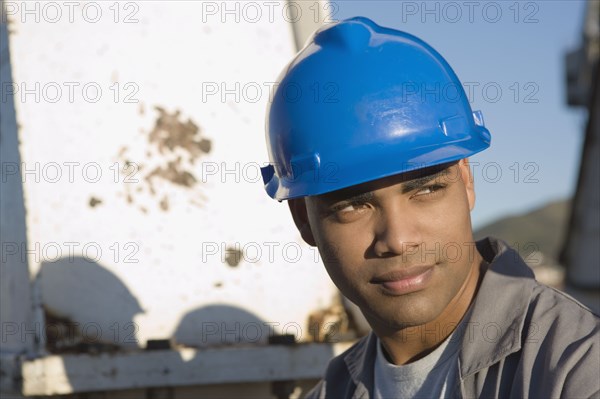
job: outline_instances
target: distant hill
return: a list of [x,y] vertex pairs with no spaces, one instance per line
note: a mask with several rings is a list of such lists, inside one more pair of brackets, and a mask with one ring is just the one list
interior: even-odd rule
[[571,199],[553,202],[524,214],[506,217],[491,223],[475,231],[474,235],[476,240],[489,236],[503,239],[512,247],[519,250],[522,256],[530,255],[534,249],[541,251],[544,255],[556,261],[563,244],[564,235],[570,214]]

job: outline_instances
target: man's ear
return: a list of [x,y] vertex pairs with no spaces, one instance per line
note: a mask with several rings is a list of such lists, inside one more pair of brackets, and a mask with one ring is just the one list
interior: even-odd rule
[[465,159],[460,160],[458,165],[463,183],[464,183],[468,200],[470,210],[473,211],[475,204],[475,197],[474,182],[469,163],[468,158],[463,158]]
[[316,246],[314,238],[308,219],[305,200],[304,198],[298,198],[294,199],[288,200],[288,204],[295,224],[299,231],[303,239],[308,245],[312,246]]

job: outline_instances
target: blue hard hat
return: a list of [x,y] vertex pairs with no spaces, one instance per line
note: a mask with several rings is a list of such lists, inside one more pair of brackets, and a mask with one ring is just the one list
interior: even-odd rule
[[356,17],[322,28],[314,33],[305,46],[285,68],[274,85],[266,121],[266,139],[270,163],[261,169],[267,195],[280,200],[321,194],[388,176],[462,159],[488,148],[492,137],[484,125],[481,113],[472,111],[460,81],[444,58],[426,43],[414,36],[397,30],[381,27],[365,17]]

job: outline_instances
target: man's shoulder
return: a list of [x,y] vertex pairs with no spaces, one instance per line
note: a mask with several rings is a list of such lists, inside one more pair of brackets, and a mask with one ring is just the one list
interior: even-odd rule
[[531,386],[548,396],[560,395],[562,397],[593,397],[600,394],[600,383],[597,374],[600,367],[600,317],[591,310],[567,294],[556,289],[537,283],[534,289],[523,330],[521,354],[522,367],[530,372],[528,379]]
[[536,282],[534,287],[526,320],[528,332],[527,342],[536,342],[535,337],[543,338],[552,342],[554,346],[569,346],[574,342],[589,341],[598,344],[600,331],[600,316],[590,309],[563,291]]
[[490,277],[485,285],[484,290],[490,293],[480,293],[477,297],[484,297],[484,310],[487,311],[489,305],[493,303],[495,308],[502,307],[506,321],[520,320],[519,314],[527,313],[525,323],[529,323],[533,326],[548,327],[548,329],[567,327],[563,324],[577,325],[597,330],[600,316],[566,293],[538,282],[535,278],[533,271],[524,261],[515,250],[511,248],[502,240],[490,237],[478,243],[479,248],[485,248],[494,255],[494,260],[490,266],[491,270]]
[[535,280],[535,275],[518,254],[501,240],[489,239],[481,242],[480,247],[488,247],[494,256],[486,273],[466,325],[474,325],[474,333],[466,328],[461,347],[461,372],[463,383],[470,395],[476,396],[484,392],[492,396],[499,396],[492,385],[486,385],[495,379],[511,380],[512,384],[498,386],[506,396],[565,397],[589,397],[599,390],[597,371],[600,367],[600,317],[566,293],[542,284]]

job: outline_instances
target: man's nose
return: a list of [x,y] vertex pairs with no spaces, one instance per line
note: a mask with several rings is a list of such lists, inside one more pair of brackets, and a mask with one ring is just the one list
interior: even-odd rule
[[376,222],[374,251],[377,257],[386,257],[402,255],[409,255],[417,251],[422,242],[422,238],[419,226],[419,221],[415,214],[411,214],[408,210],[403,209],[399,206],[390,206],[380,213]]

